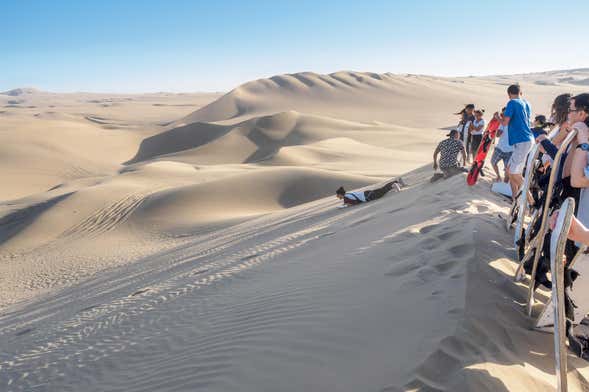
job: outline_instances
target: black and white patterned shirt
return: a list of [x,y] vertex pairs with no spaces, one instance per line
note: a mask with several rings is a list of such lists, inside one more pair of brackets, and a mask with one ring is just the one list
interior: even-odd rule
[[459,167],[457,157],[463,147],[462,141],[453,138],[449,138],[439,143],[438,147],[440,152],[440,156],[439,165],[440,169],[455,167]]

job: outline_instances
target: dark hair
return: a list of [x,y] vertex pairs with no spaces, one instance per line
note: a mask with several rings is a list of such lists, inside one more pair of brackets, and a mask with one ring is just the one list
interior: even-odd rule
[[567,93],[557,96],[554,100],[551,110],[551,114],[552,120],[555,124],[562,125],[567,119],[570,104],[571,94]]
[[475,105],[471,103],[472,104],[466,104],[464,108],[460,111],[457,113],[454,114],[458,115],[463,115],[466,111],[468,109],[474,109],[475,107]]
[[342,197],[346,193],[344,188],[343,187],[342,185],[341,187],[337,189],[336,194],[337,195],[342,195]]
[[483,114],[485,113],[485,109],[478,109],[474,111],[477,112],[481,112],[479,113]]
[[549,124],[547,121],[546,116],[542,115],[539,115],[535,116],[535,122],[539,122],[541,124],[537,126],[543,129],[550,125]]
[[506,109],[506,107],[502,107],[501,112],[504,112]]
[[582,110],[588,114],[588,116],[584,121],[587,126],[589,126],[589,93],[583,93],[570,98],[574,100],[575,108],[578,110]]
[[509,95],[519,95],[521,91],[519,84],[513,84],[508,87],[507,91]]

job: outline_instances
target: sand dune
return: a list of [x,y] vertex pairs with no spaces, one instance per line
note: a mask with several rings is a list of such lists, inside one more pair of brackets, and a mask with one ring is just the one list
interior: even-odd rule
[[[493,113],[506,102],[505,85],[519,80],[536,113],[546,113],[556,94],[583,91],[589,71],[583,69],[535,74],[461,78],[345,72],[322,75],[308,72],[270,77],[246,83],[225,94],[60,94],[20,88],[0,94],[0,279],[0,390],[122,390],[126,391],[199,390],[227,391],[294,390],[470,391],[552,390],[552,336],[529,331],[522,309],[525,287],[511,283],[513,243],[497,216],[508,208],[503,200],[490,194],[486,177],[469,189],[461,176],[430,185],[432,149],[456,123],[455,111],[471,101]],[[382,183],[402,174],[411,187],[373,203],[340,211],[333,193],[341,184],[351,189]],[[588,390],[586,364],[572,358],[571,390]]]
[[[184,125],[196,122],[212,122],[235,124],[243,119],[288,110],[356,121],[380,121],[403,126],[430,128],[456,124],[453,113],[466,103],[473,102],[492,111],[500,109],[500,105],[506,101],[506,83],[521,82],[524,93],[533,103],[535,110],[546,113],[550,107],[553,97],[564,91],[580,91],[579,87],[566,82],[560,82],[551,74],[544,77],[539,73],[532,78],[528,75],[501,76],[482,78],[443,78],[418,75],[402,75],[353,72],[339,72],[327,75],[306,72],[296,74],[282,75],[250,82],[238,87],[219,99],[175,123],[177,125]],[[536,82],[543,80],[551,82],[542,86]],[[583,78],[579,72],[574,78]]]

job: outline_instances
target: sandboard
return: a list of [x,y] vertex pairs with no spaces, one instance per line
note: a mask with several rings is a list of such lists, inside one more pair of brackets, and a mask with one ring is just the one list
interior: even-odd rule
[[555,367],[557,382],[557,392],[567,392],[567,357],[566,334],[565,298],[564,275],[564,258],[567,235],[569,231],[573,215],[575,202],[573,198],[567,198],[560,208],[560,212],[551,238],[550,251],[550,259],[552,279],[553,316],[554,334]]
[[[521,262],[525,254],[526,249],[530,239],[532,228],[541,214],[539,206],[535,206],[530,208],[526,198],[518,198],[519,208],[519,213],[517,217],[516,228],[514,238],[514,242],[516,253],[516,260]],[[521,194],[527,195],[532,187],[538,180],[536,163],[541,152],[539,144],[534,144],[527,158],[525,175],[523,184]],[[552,140],[558,133],[558,129],[553,129],[547,137]],[[531,219],[526,227],[526,219],[530,215]]]
[[[526,195],[528,194],[536,169],[535,162],[539,155],[540,151],[538,144],[534,144],[527,158],[525,176],[521,191],[520,197],[518,198],[519,208],[516,224],[514,238],[514,243],[516,250],[516,260],[521,261],[518,243],[522,237],[525,238],[524,229],[525,231],[525,219],[528,214],[529,206]],[[520,245],[526,245],[520,243]]]
[[[583,285],[582,281],[574,285],[574,289],[572,292],[577,299],[576,303],[578,307],[574,311],[574,321],[577,325],[589,312],[589,284]],[[554,324],[554,312],[552,298],[552,296],[544,306],[535,322],[534,327],[535,329],[546,332],[552,332]],[[571,261],[569,268],[575,267],[575,271],[579,272],[580,276],[589,278],[589,254],[585,253],[586,247],[582,246]]]
[[[570,144],[575,137],[577,132],[574,129],[569,132],[559,148],[554,160],[552,167],[548,186],[546,192],[544,206],[542,206],[542,213],[540,229],[532,245],[528,251],[527,255],[533,252],[533,261],[528,290],[527,311],[528,316],[531,316],[534,300],[534,291],[536,274],[539,260],[544,244],[545,235],[548,228],[548,224],[549,212],[555,184],[559,174],[562,154],[567,150]],[[529,257],[524,256],[518,270],[522,269],[525,261]]]
[[490,130],[485,133],[477,151],[474,161],[468,174],[466,180],[468,185],[471,186],[475,185],[479,175],[482,170],[485,162],[486,157],[490,148],[495,137],[495,130]]
[[504,182],[496,182],[492,184],[491,189],[492,192],[498,194],[511,198],[512,197],[512,193],[511,188],[509,184]]

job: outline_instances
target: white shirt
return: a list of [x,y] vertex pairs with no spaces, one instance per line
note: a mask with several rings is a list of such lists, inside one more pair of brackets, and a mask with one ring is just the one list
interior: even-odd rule
[[476,120],[476,118],[473,122],[473,126],[479,128],[477,127],[481,126],[481,128],[479,131],[475,131],[471,132],[471,135],[481,135],[484,133],[485,127],[485,120],[481,118],[481,120]]
[[513,146],[509,145],[508,132],[508,126],[501,125],[498,129],[502,131],[502,133],[496,146],[496,148],[500,149],[502,152],[506,153],[513,152]]
[[366,202],[366,199],[363,191],[361,192],[347,192],[344,197],[351,200],[357,200],[362,202]]

